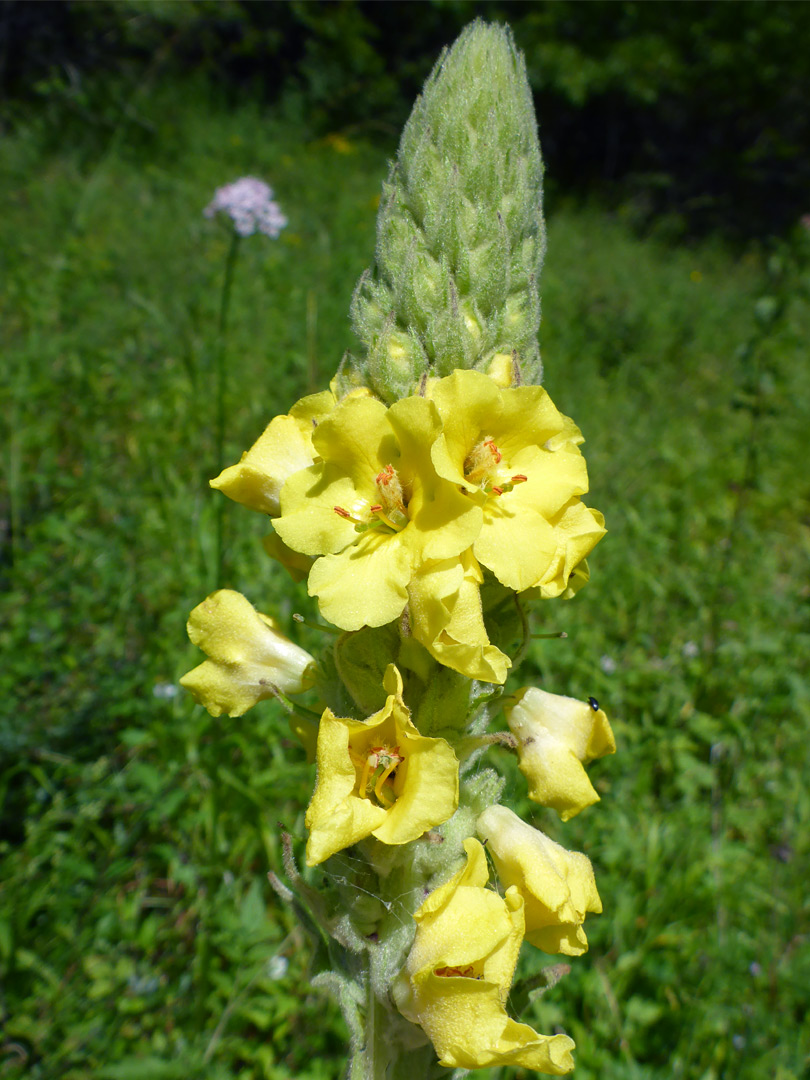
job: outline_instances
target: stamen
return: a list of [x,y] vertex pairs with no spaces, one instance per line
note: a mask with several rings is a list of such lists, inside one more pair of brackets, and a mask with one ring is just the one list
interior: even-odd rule
[[492,436],[485,436],[471,450],[464,462],[464,474],[467,480],[474,482],[483,483],[490,474],[502,462],[502,455]]
[[397,532],[401,531],[403,527],[402,525],[398,525],[380,508],[373,510],[378,519],[388,526],[394,531]]
[[392,465],[389,464],[376,476],[375,481],[378,486],[381,486],[391,484],[395,477],[395,472]]
[[369,777],[372,766],[371,765],[372,755],[375,759],[374,767],[376,767],[376,755],[369,754],[366,758],[361,775],[359,787],[360,798],[368,798],[367,791]]
[[442,977],[453,977],[476,978],[475,969],[473,965],[467,965],[465,966],[448,966],[435,969],[435,975]]
[[[402,485],[396,469],[392,465],[388,464],[376,475],[375,482],[381,497],[380,510],[384,511],[387,518],[401,514],[407,517],[404,495]],[[394,527],[387,519],[386,523]],[[375,507],[372,512],[378,512]],[[395,531],[401,531],[398,527]]]
[[[398,747],[377,746],[369,749],[364,757],[357,753],[353,748],[349,746],[349,755],[355,767],[361,770],[358,785],[358,793],[361,798],[371,798],[368,787],[373,784],[373,794],[379,804],[386,809],[390,809],[396,802],[396,798],[391,798],[385,787],[398,767],[405,759]],[[374,775],[377,769],[382,769],[375,781]]]
[[482,441],[492,455],[496,464],[501,464],[502,456],[492,437],[487,437]]
[[395,799],[388,802],[387,795],[384,794],[382,789],[384,784],[396,769],[400,762],[400,758],[394,758],[382,774],[375,785],[374,792],[379,802],[384,804],[388,808],[394,805]]

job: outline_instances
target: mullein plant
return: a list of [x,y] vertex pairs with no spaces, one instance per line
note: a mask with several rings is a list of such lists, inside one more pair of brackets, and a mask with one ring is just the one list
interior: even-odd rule
[[[540,154],[525,67],[508,30],[476,21],[439,60],[412,112],[381,197],[375,265],[358,282],[351,311],[359,348],[344,360],[328,389],[305,398],[274,419],[240,461],[210,482],[221,493],[272,520],[266,552],[307,588],[334,633],[319,656],[310,656],[238,593],[219,589],[191,612],[189,635],[209,658],[181,681],[212,715],[238,716],[266,697],[282,700],[294,731],[317,766],[307,817],[306,864],[328,871],[318,889],[294,865],[291,837],[283,835],[285,883],[271,873],[271,882],[316,939],[314,982],[336,994],[351,1034],[351,1080],[445,1076],[447,1071],[511,1065],[559,1076],[573,1069],[573,1041],[564,1033],[541,1034],[509,1013],[510,991],[521,945],[570,958],[586,952],[584,919],[602,908],[589,858],[562,847],[500,802],[505,781],[481,759],[494,744],[515,752],[531,798],[566,820],[598,801],[585,766],[616,748],[609,723],[599,705],[529,686],[507,695],[503,684],[530,645],[529,606],[572,595],[589,579],[586,558],[604,533],[603,517],[580,501],[588,482],[579,429],[557,410],[540,383],[538,278],[544,253]],[[301,693],[318,702],[314,711],[292,700]],[[509,730],[488,730],[502,710]]]

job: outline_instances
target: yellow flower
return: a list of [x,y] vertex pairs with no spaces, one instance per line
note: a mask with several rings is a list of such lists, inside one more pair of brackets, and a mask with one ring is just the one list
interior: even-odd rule
[[546,692],[537,688],[527,688],[516,694],[517,703],[505,709],[510,729],[519,741],[519,766],[529,782],[529,797],[540,804],[555,809],[565,821],[599,800],[583,766],[595,759],[616,752],[615,740],[607,717],[593,697],[587,702]]
[[483,846],[472,837],[464,841],[468,863],[445,884],[432,892],[413,916],[418,926],[411,952],[391,991],[398,1008],[408,1020],[421,1026],[433,1044],[442,1066],[469,1069],[513,1065],[558,1076],[573,1069],[573,1041],[566,1035],[544,1036],[508,1017],[505,1007],[524,931],[523,901],[516,889],[510,887],[503,898],[487,887],[488,874]]
[[469,549],[459,557],[425,564],[415,576],[409,588],[411,628],[414,636],[440,663],[473,679],[501,684],[505,681],[511,660],[489,641],[483,619],[479,588],[483,579],[479,565]]
[[288,477],[312,464],[317,456],[312,446],[312,434],[317,424],[333,410],[337,400],[331,391],[325,391],[303,398],[292,407],[289,414],[276,416],[251,448],[243,454],[239,463],[227,468],[217,477],[210,481],[210,486],[221,491],[231,499],[250,508],[275,517],[280,513],[279,499],[281,488]]
[[336,717],[328,708],[321,719],[317,744],[317,784],[305,818],[310,833],[307,849],[307,865],[317,865],[337,852],[371,835],[386,844],[399,845],[415,840],[427,830],[451,818],[458,804],[458,763],[454,751],[444,739],[420,736],[402,699],[402,679],[396,668],[390,664],[383,680],[388,696],[384,708],[364,722]]
[[240,716],[259,701],[273,696],[277,689],[286,694],[303,692],[312,682],[314,660],[312,656],[279,633],[274,620],[256,611],[243,594],[230,590],[219,590],[210,595],[190,613],[187,629],[191,642],[201,648],[210,658],[184,676],[180,682],[213,717],[221,715]]
[[524,900],[525,936],[529,942],[546,952],[576,956],[586,952],[588,945],[582,926],[587,912],[600,913],[602,909],[590,861],[584,854],[569,851],[523,821],[505,806],[492,805],[480,816],[477,823],[478,834],[486,844],[503,886],[516,888]]
[[472,544],[481,526],[481,510],[449,482],[437,476],[430,458],[430,448],[441,426],[435,407],[422,397],[405,398],[388,408],[374,398],[349,396],[320,424],[311,436],[319,461],[288,478],[281,495],[281,515],[273,525],[284,543],[297,552],[318,557],[309,575],[309,594],[317,596],[324,618],[347,631],[389,623],[401,614],[408,600],[408,587],[415,573],[427,562],[457,557]]
[[483,524],[472,548],[478,561],[491,570],[502,584],[519,592],[538,586],[545,595],[559,595],[565,588],[571,572],[604,534],[602,516],[581,505],[579,498],[588,488],[586,465],[577,444],[583,440],[574,423],[559,413],[542,387],[522,386],[502,389],[490,376],[472,370],[458,370],[428,387],[441,417],[443,427],[430,452],[438,474],[466,492],[471,501],[483,508]]

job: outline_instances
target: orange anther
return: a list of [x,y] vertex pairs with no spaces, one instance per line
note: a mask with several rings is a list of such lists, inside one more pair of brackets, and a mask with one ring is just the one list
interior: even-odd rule
[[500,463],[502,456],[497,446],[492,437],[486,437],[483,441],[484,444],[488,449],[494,458],[496,464]]

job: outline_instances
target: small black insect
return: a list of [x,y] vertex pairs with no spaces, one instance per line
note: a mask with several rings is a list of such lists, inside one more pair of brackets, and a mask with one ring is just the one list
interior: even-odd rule
[[588,698],[588,702],[591,708],[595,711],[599,711],[600,706],[597,700],[592,696]]

